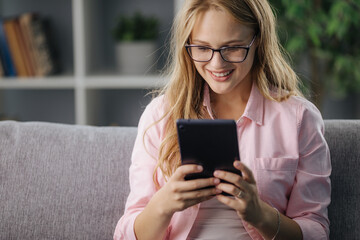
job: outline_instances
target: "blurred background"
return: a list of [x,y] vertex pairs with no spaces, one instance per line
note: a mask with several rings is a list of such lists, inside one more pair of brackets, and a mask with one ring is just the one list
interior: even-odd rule
[[302,80],[304,85],[303,89],[306,96],[314,102],[321,111],[324,118],[331,119],[338,118],[360,118],[360,0],[303,0],[299,1],[283,0],[270,0],[273,6],[278,19],[278,31],[282,44],[291,57],[295,69]]
[[[184,0],[61,0],[0,0],[0,120],[13,119],[23,121],[45,121],[75,124],[136,126],[141,113],[151,99],[151,95],[147,95],[151,90],[163,85],[166,80],[161,75],[168,53],[167,44],[173,18]],[[282,44],[288,53],[292,64],[302,81],[304,94],[317,105],[325,119],[349,119],[360,118],[360,0],[270,0],[278,20],[278,33]]]

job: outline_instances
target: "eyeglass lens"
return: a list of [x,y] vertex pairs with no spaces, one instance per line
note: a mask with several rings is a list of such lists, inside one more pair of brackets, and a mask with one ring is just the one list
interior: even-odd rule
[[[233,47],[225,47],[227,48],[222,48],[220,51],[222,57],[225,61],[234,62],[239,62],[243,61],[246,57],[247,53],[247,49],[245,48]],[[192,58],[196,61],[210,61],[213,56],[213,51],[211,48],[200,46],[189,46],[189,52]]]

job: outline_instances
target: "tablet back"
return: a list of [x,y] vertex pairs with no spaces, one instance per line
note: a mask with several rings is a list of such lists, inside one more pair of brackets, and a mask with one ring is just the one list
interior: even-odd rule
[[224,120],[216,119],[218,120],[192,119],[179,119],[177,122],[178,135],[182,164],[198,164],[204,166],[204,171],[201,173],[188,175],[185,179],[204,178],[212,177],[214,170],[220,169],[240,174],[240,171],[233,167],[233,163],[235,159],[240,160],[239,153],[237,131],[235,120]]

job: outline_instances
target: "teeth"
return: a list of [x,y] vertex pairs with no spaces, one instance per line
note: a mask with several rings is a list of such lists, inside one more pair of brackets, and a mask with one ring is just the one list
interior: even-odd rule
[[213,72],[211,73],[217,77],[223,77],[229,75],[231,73],[231,69],[230,71],[222,73],[217,73]]

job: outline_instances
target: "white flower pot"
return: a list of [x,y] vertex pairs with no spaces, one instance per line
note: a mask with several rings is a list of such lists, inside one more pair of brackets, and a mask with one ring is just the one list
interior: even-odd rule
[[156,50],[156,42],[152,41],[138,41],[136,42],[120,42],[116,44],[116,60],[117,66],[119,73],[124,74],[134,75],[138,74],[139,75],[148,74],[154,72],[156,65],[156,60],[157,60],[155,52]]

